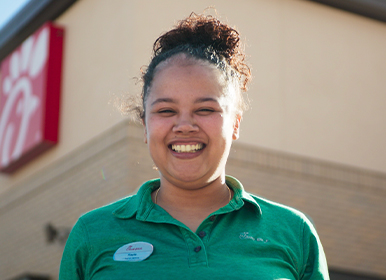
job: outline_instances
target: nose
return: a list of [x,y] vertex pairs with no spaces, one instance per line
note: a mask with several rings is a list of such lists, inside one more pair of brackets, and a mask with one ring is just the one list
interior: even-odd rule
[[173,127],[173,132],[178,133],[186,134],[189,133],[196,132],[199,130],[197,125],[195,122],[193,117],[189,114],[180,114],[176,120],[176,122],[174,126]]

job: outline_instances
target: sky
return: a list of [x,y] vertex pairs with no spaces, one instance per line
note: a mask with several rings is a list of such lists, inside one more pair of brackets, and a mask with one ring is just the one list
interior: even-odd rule
[[31,0],[0,0],[0,31],[6,23],[25,5]]

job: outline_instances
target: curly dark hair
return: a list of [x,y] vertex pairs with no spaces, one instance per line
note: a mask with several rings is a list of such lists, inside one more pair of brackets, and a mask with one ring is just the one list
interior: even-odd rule
[[[239,74],[240,86],[243,91],[247,91],[247,84],[251,77],[251,71],[245,61],[245,55],[241,47],[239,33],[234,29],[211,16],[199,15],[192,13],[189,17],[183,20],[179,21],[175,28],[160,36],[155,42],[153,46],[153,51],[154,55],[152,60],[182,45],[188,45],[194,48],[210,48],[219,56],[225,58],[226,62]],[[148,70],[150,70],[150,64]]]
[[142,105],[138,106],[134,109],[142,120],[145,118],[145,102],[158,65],[177,54],[183,53],[189,58],[206,61],[214,65],[224,73],[227,81],[236,81],[239,93],[239,111],[242,112],[247,105],[240,91],[247,91],[247,84],[251,78],[251,72],[249,67],[245,61],[245,55],[241,45],[239,33],[234,29],[211,16],[192,13],[189,17],[178,22],[174,28],[160,36],[155,42],[153,46],[153,55],[149,65],[142,73],[143,88],[141,95]]

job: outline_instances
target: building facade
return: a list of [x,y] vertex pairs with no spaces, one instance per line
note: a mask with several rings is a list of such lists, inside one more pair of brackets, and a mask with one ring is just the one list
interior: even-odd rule
[[[3,173],[0,178],[0,279],[18,279],[38,277],[42,279],[57,279],[60,259],[68,232],[81,214],[135,192],[144,180],[158,176],[143,140],[143,128],[117,112],[111,101],[117,96],[140,93],[135,77],[140,77],[140,67],[149,63],[152,44],[161,33],[192,12],[199,13],[212,6],[206,13],[215,14],[239,30],[246,43],[246,49],[254,78],[248,93],[251,104],[242,121],[240,139],[233,144],[226,172],[238,178],[249,192],[296,208],[307,214],[313,221],[323,244],[331,272],[331,279],[386,279],[386,243],[383,237],[386,232],[386,132],[383,125],[386,120],[386,82],[386,26],[384,22],[311,1],[289,0],[269,0],[239,1],[236,8],[233,1],[196,1],[189,3],[174,1],[79,0],[67,2],[48,18],[64,29],[63,56],[58,144],[11,173]],[[9,44],[0,45],[0,56],[3,60],[12,50]]]

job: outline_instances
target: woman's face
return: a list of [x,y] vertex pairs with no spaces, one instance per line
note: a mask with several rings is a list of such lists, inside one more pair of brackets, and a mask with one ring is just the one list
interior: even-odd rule
[[157,71],[154,78],[145,104],[146,108],[145,125],[145,141],[148,145],[151,156],[160,173],[161,184],[168,182],[176,186],[189,189],[201,187],[217,180],[224,181],[225,175],[225,167],[231,145],[232,139],[238,139],[240,117],[235,114],[235,102],[233,89],[225,85],[219,70],[200,63],[184,63],[172,62]]

